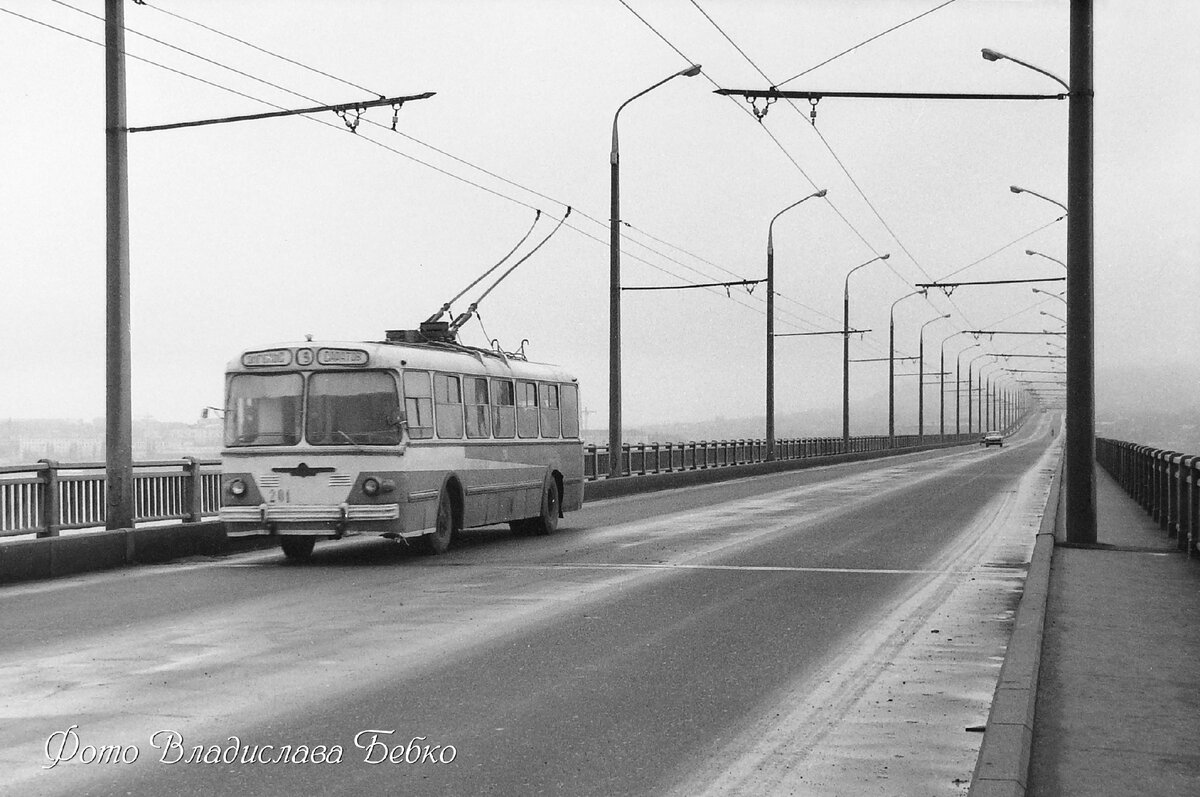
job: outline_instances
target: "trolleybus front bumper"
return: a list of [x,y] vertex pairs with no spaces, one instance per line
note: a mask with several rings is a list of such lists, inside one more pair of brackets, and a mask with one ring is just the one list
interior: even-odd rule
[[[335,524],[343,527],[347,523],[377,521],[394,521],[400,519],[400,508],[398,504],[343,504],[337,505],[262,504],[257,506],[222,507],[219,512],[219,519],[228,525],[225,533],[231,537],[269,535],[276,524],[303,524],[308,523]],[[288,533],[331,534],[331,529],[309,529],[288,529]]]

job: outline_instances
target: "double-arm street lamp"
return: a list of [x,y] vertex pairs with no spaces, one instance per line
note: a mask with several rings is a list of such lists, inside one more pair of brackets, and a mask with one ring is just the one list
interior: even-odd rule
[[677,77],[692,77],[701,73],[701,65],[694,64],[661,80],[631,97],[619,106],[613,118],[610,160],[611,178],[610,251],[610,349],[609,442],[609,477],[623,476],[622,459],[621,372],[621,290],[620,267],[620,229],[618,119],[620,113],[629,103],[656,88]]
[[890,253],[883,253],[851,269],[846,275],[844,283],[843,345],[843,452],[849,452],[849,338],[850,334],[849,317],[849,278],[853,273],[874,262],[886,260],[890,257]]
[[774,411],[774,295],[774,261],[773,226],[776,220],[785,212],[812,198],[824,197],[827,193],[826,189],[821,189],[793,203],[777,213],[771,220],[768,226],[767,253],[767,270],[766,283],[767,287],[766,370],[766,425],[767,461],[773,461],[776,457],[775,413]]

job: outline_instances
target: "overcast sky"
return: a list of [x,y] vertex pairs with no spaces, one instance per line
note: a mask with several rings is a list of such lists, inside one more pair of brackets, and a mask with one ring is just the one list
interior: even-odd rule
[[[1066,101],[974,102],[823,99],[812,124],[808,102],[775,103],[759,122],[744,100],[716,96],[714,88],[1056,93],[1058,83],[1009,61],[985,62],[979,50],[992,48],[1069,78],[1067,0],[893,0],[478,0],[400,1],[152,0],[149,6],[127,4],[128,122],[141,126],[434,91],[437,96],[404,105],[393,133],[391,108],[370,109],[352,134],[333,113],[129,135],[134,413],[166,420],[194,420],[203,406],[221,404],[223,366],[242,349],[295,339],[379,340],[386,329],[415,327],[512,248],[543,211],[523,254],[572,207],[567,223],[486,299],[462,338],[469,344],[517,349],[578,374],[591,428],[607,423],[609,149],[613,114],[623,101],[694,61],[704,74],[673,80],[627,106],[620,120],[622,219],[628,224],[622,280],[627,288],[762,279],[768,222],[780,209],[822,187],[828,198],[809,200],[776,221],[777,333],[839,330],[846,272],[886,252],[851,278],[851,326],[873,331],[852,342],[852,358],[886,357],[889,307],[919,282],[1060,277],[1064,269],[1026,248],[1065,260],[1066,227],[1060,208],[1010,185],[1066,201]],[[0,294],[0,417],[100,417],[105,412],[104,50],[99,0],[0,0],[0,95],[5,98],[0,254],[6,287]],[[1153,365],[1166,380],[1200,348],[1196,155],[1199,4],[1182,0],[1141,3],[1096,0],[1096,360],[1100,372]],[[761,415],[765,375],[765,286],[625,293],[623,325],[625,424]],[[978,342],[976,352],[1050,351],[1043,339],[949,337],[963,329],[1060,330],[1063,302],[1016,284],[908,299],[896,307],[897,349],[914,356],[921,324],[948,312],[952,317],[924,328],[928,368]],[[842,344],[836,335],[777,340],[778,412],[839,404]],[[854,364],[852,391],[886,402],[887,363]]]

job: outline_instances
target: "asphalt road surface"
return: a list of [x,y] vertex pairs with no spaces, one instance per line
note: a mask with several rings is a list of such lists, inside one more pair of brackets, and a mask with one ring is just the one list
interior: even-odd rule
[[518,538],[501,529],[467,531],[448,554],[429,558],[380,539],[319,543],[310,562],[293,564],[276,551],[200,560],[0,588],[0,792],[27,795],[501,794],[506,795],[965,793],[986,715],[1050,473],[1058,459],[1046,420],[1038,419],[1019,441],[788,473],[593,504],[566,517],[553,537]]

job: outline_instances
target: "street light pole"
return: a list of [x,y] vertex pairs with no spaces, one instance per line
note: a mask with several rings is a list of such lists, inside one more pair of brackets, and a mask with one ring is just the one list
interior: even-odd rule
[[849,450],[849,338],[850,331],[849,322],[849,295],[848,288],[850,275],[856,271],[878,260],[887,260],[891,255],[887,253],[877,256],[855,267],[848,272],[845,278],[844,289],[843,340],[844,344],[843,349],[843,443],[842,452],[846,454]]
[[918,435],[918,442],[923,444],[924,432],[924,395],[925,391],[924,378],[924,338],[923,338],[925,327],[934,322],[950,317],[949,313],[937,317],[926,322],[921,326],[919,334],[919,351],[918,404],[919,412]]
[[[940,377],[939,428],[939,437],[941,442],[944,442],[945,432],[945,376],[946,372],[944,363],[945,345],[950,339],[964,333],[965,332],[959,331],[948,336],[942,340],[940,351],[939,369]],[[949,317],[948,313],[945,317]]]
[[1093,199],[1094,195],[1093,114],[1094,94],[1093,71],[1093,0],[1073,0],[1070,4],[1070,76],[1072,87],[1069,103],[1067,200],[1074,211],[1067,216],[1067,410],[1065,422],[1065,494],[1066,540],[1071,543],[1094,544],[1097,540],[1097,518],[1095,472],[1094,318],[1093,272],[1094,238]]
[[620,266],[620,230],[618,119],[620,112],[631,102],[676,77],[684,76],[691,77],[700,74],[701,66],[694,64],[673,74],[631,97],[619,106],[613,118],[610,160],[610,321],[610,338],[609,361],[610,366],[609,393],[609,478],[615,478],[623,475],[622,458],[623,451],[621,405],[622,390],[621,383],[621,289]]
[[989,354],[983,353],[970,360],[968,364],[968,434],[974,433],[974,409],[975,403],[973,396],[975,389],[975,377],[972,375],[977,373],[974,369],[974,363],[984,357],[990,356]]
[[[124,0],[106,0],[105,35],[106,122],[105,127],[106,169],[106,445],[105,524],[107,529],[132,528],[135,514],[132,456],[132,432],[129,225],[124,16]],[[46,518],[48,528],[58,521],[53,518]]]
[[1094,90],[1093,0],[1072,0],[1069,6],[1070,54],[1070,85],[1045,70],[986,49],[982,55],[990,61],[1006,58],[1050,77],[1067,88],[1069,99],[1067,170],[1067,205],[1042,197],[1064,208],[1075,208],[1067,214],[1067,371],[1064,458],[1065,472],[1066,542],[1093,545],[1097,540],[1095,468],[1094,319],[1094,152],[1093,129]]
[[892,303],[889,313],[889,424],[888,428],[889,440],[889,448],[894,448],[895,426],[895,374],[894,370],[895,348],[895,328],[894,313],[897,304],[907,298],[917,295],[926,295],[926,290],[917,290],[901,297]]
[[779,211],[771,220],[768,226],[767,253],[767,275],[766,370],[766,427],[767,461],[776,460],[775,413],[774,402],[775,373],[774,364],[774,265],[773,224],[783,213],[814,197],[824,197],[827,192],[824,188],[805,197]]
[[980,348],[981,344],[976,343],[961,350],[958,354],[956,360],[956,402],[955,406],[956,412],[956,425],[955,423],[956,436],[961,434],[961,403],[960,399],[961,395],[961,358],[963,353],[974,348]]
[[980,432],[985,432],[990,430],[992,422],[991,415],[991,400],[990,391],[992,374],[988,374],[985,380],[984,373],[985,368],[1001,365],[997,362],[993,362],[982,365],[978,371],[979,387],[979,417],[981,425]]

